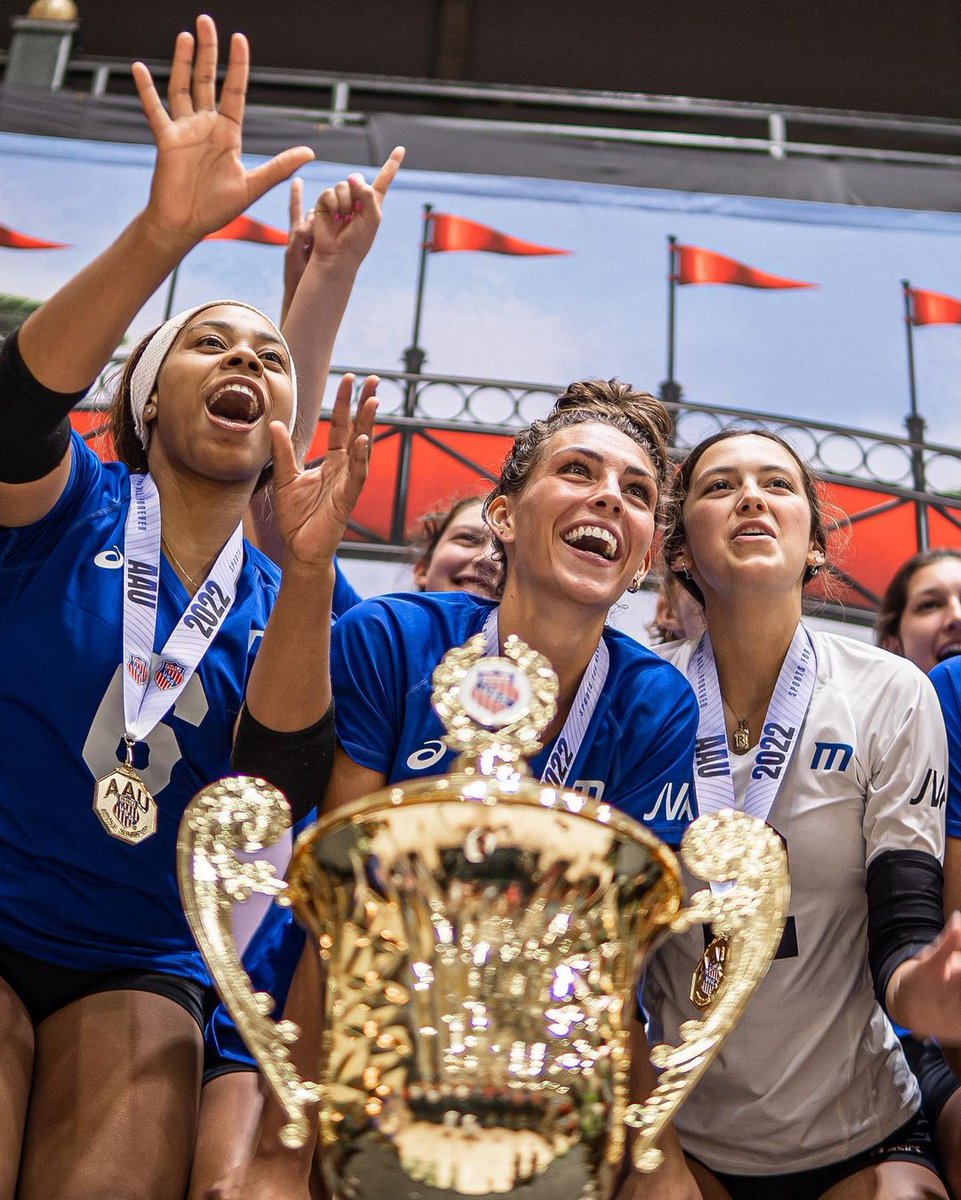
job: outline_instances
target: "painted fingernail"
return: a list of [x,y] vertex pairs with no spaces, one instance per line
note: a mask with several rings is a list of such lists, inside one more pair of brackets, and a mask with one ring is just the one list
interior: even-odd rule
[[335,212],[333,215],[333,220],[336,222],[341,222],[342,218],[339,212]]
[[351,222],[353,215],[352,213],[348,213],[343,219],[345,225]]
[[348,176],[348,181],[352,183],[361,184],[361,186],[364,182],[364,176],[358,173],[355,173]]
[[358,200],[354,202],[353,211],[356,213],[360,213],[363,208],[362,202]]

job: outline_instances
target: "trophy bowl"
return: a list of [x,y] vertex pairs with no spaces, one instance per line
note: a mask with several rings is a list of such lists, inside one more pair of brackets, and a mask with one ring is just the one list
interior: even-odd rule
[[[633,1165],[648,1171],[660,1162],[655,1140],[735,1023],[774,956],[788,902],[784,851],[774,831],[741,813],[726,811],[699,819],[687,832],[683,856],[693,871],[713,880],[737,880],[720,895],[700,891],[686,911],[677,856],[641,825],[608,805],[538,782],[481,739],[455,774],[391,786],[322,818],[297,840],[283,896],[318,950],[323,979],[317,1015],[322,1034],[313,1084],[300,1080],[289,1058],[296,1027],[270,1019],[271,997],[252,991],[231,938],[229,904],[252,890],[283,889],[267,865],[236,858],[277,838],[288,820],[281,795],[258,779],[223,780],[198,794],[184,818],[180,846],[181,884],[189,919],[227,1006],[289,1118],[288,1143],[303,1144],[315,1104],[319,1118],[318,1153],[330,1192],[347,1200],[453,1200],[462,1196],[524,1197],[528,1200],[610,1200],[624,1169],[629,1135]],[[630,1029],[637,1016],[636,986],[643,961],[659,939],[696,921],[711,921],[729,950],[703,1019],[686,1023],[680,1048],[656,1047],[652,1058],[663,1069],[655,1092],[641,1105],[629,1093]]]

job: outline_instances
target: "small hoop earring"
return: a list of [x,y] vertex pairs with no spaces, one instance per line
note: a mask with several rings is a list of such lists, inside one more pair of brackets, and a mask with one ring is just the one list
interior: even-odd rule
[[812,564],[808,569],[808,579],[813,580],[818,574],[820,570],[820,564]]
[[639,592],[645,576],[639,569],[633,577],[627,589],[629,594],[635,594]]

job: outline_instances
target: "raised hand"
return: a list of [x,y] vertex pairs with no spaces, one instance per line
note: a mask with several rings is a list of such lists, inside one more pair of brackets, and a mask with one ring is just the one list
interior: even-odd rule
[[305,219],[303,208],[303,180],[295,177],[291,182],[289,204],[289,237],[284,259],[284,295],[281,313],[281,324],[285,320],[291,301],[310,258],[313,246],[313,210],[309,219]]
[[935,941],[899,966],[889,982],[886,996],[888,1010],[892,1018],[922,1038],[932,1036],[944,1043],[961,1046],[961,914],[955,912],[950,917],[943,932]]
[[321,466],[306,471],[298,468],[291,438],[282,422],[272,422],[273,456],[274,521],[284,545],[285,567],[292,559],[301,564],[324,566],[330,563],[344,534],[347,523],[366,479],[377,403],[375,393],[379,380],[371,375],[364,383],[353,420],[350,411],[353,376],[347,374],[339,385],[331,419],[328,449]]
[[362,174],[355,173],[322,192],[312,211],[312,254],[316,257],[350,255],[359,263],[370,249],[380,223],[384,201],[404,159],[404,147],[395,147],[371,184],[367,184]]
[[160,233],[196,241],[224,225],[249,207],[258,198],[313,158],[313,151],[304,146],[289,149],[250,171],[241,162],[242,131],[249,66],[249,47],[244,35],[233,34],[218,109],[216,91],[218,44],[216,28],[210,16],[197,17],[197,37],[183,31],[176,40],[168,88],[169,114],[163,107],[148,68],[138,61],[132,69],[140,100],[156,142],[157,155],[146,216]]
[[361,174],[354,174],[323,191],[312,208],[305,215],[303,209],[303,182],[298,179],[292,181],[289,207],[290,231],[284,266],[284,297],[281,320],[285,319],[298,284],[312,256],[328,262],[340,258],[356,270],[371,248],[381,220],[384,201],[404,159],[404,147],[395,147],[372,183],[368,185]]

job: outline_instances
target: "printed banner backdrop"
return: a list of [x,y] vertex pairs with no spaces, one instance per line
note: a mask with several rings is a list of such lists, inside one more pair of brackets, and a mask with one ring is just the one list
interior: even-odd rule
[[[615,375],[656,391],[666,371],[668,235],[784,278],[815,283],[818,287],[777,290],[711,285],[677,288],[676,376],[690,402],[761,410],[901,435],[909,404],[901,282],[961,297],[961,215],[514,178],[425,172],[406,166],[393,189],[378,243],[361,271],[334,360],[361,369],[398,369],[410,336],[424,204],[538,245],[572,251],[568,255],[522,256],[473,252],[429,254],[421,336],[428,373],[565,384],[573,378]],[[9,311],[45,297],[96,253],[145,202],[153,154],[149,147],[0,134],[0,224],[30,238],[68,244],[60,249],[0,248],[0,303]],[[282,247],[219,240],[197,246],[179,271],[175,309],[215,297],[237,297],[277,313],[281,298]],[[937,325],[915,330],[918,400],[930,441],[961,444],[961,326]],[[411,513],[439,500],[436,464],[422,448],[414,463]],[[316,162],[303,171],[307,201],[356,167]],[[251,218],[285,229],[288,192],[282,185],[252,207]],[[131,338],[160,322],[167,295],[161,290],[130,327]],[[504,448],[495,440],[477,448],[480,462],[495,470]],[[359,519],[378,526],[378,497],[371,494]],[[945,541],[956,542],[959,530],[944,520],[932,523]],[[392,476],[396,451],[386,442],[379,469]],[[460,487],[462,479],[445,467],[444,483]]]

